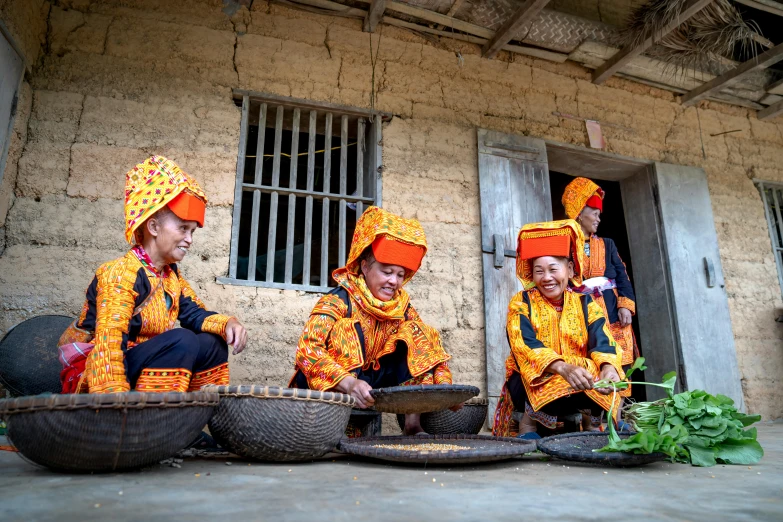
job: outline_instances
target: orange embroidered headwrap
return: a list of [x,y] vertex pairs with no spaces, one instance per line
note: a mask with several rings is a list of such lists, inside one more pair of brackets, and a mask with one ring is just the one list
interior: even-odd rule
[[168,206],[180,219],[196,221],[203,227],[207,196],[195,180],[179,168],[176,163],[162,156],[152,156],[129,171],[126,176],[125,201],[126,240],[132,244],[134,240],[134,234],[140,225],[161,208]]
[[421,264],[425,251],[423,247],[399,241],[384,234],[376,238],[372,244],[372,249],[375,259],[383,264],[400,266],[414,273],[418,270]]
[[574,276],[572,280],[575,285],[581,284],[584,261],[584,237],[582,229],[576,221],[569,219],[565,220],[528,224],[522,227],[518,236],[517,259],[517,276],[526,290],[534,287],[532,269],[534,259],[543,256],[570,257],[574,264]]
[[577,177],[566,186],[561,200],[567,215],[571,219],[575,219],[580,214],[584,207],[589,205],[602,211],[602,203],[605,193],[599,186],[589,179],[581,177]]
[[427,250],[426,237],[422,226],[417,220],[403,218],[378,207],[372,207],[368,208],[357,221],[346,265],[334,271],[333,278],[338,282],[349,273],[359,275],[359,258],[366,248],[372,246],[375,259],[381,263],[399,265],[407,269],[404,283],[408,282],[418,269]]

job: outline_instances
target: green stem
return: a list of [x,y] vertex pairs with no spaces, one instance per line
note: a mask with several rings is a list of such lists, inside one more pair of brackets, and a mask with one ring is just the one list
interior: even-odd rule
[[667,385],[659,383],[638,382],[634,381],[618,381],[620,382],[606,380],[602,380],[594,383],[594,388],[602,388],[611,387],[615,389],[620,389],[627,388],[630,384],[646,385],[650,385],[664,388],[671,389],[671,387]]

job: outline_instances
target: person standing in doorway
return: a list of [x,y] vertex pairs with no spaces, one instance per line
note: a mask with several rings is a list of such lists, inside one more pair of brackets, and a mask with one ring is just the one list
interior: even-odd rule
[[627,368],[639,354],[632,326],[632,316],[636,314],[634,292],[624,264],[612,239],[596,236],[603,208],[604,191],[596,184],[587,178],[577,177],[566,186],[561,200],[568,217],[575,220],[581,227],[585,237],[584,250],[586,262],[583,271],[584,284],[577,290],[586,293],[591,293],[602,308],[609,324],[609,329],[614,339],[622,349],[622,365]]

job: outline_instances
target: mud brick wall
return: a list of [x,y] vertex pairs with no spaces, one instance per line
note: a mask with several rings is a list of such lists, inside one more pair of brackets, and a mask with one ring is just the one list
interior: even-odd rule
[[[231,99],[235,87],[369,108],[372,70],[368,38],[359,21],[311,14],[256,0],[249,9],[217,0],[61,1],[41,3],[43,44],[38,30],[20,36],[26,48],[43,49],[26,88],[26,116],[17,118],[16,157],[5,176],[0,221],[5,226],[5,249],[0,258],[0,334],[22,319],[41,313],[77,313],[95,267],[124,253],[122,195],[124,172],[152,152],[172,157],[202,182],[210,198],[206,227],[197,233],[195,246],[181,268],[210,307],[242,318],[253,338],[247,351],[232,359],[232,381],[285,385],[293,366],[294,346],[317,295],[300,292],[218,285],[214,279],[227,273],[240,112]],[[610,153],[702,167],[707,171],[743,384],[749,409],[771,418],[783,416],[783,331],[773,318],[783,305],[762,204],[751,177],[783,182],[783,121],[759,122],[749,110],[705,102],[698,109],[681,107],[673,94],[616,78],[599,87],[591,84],[589,71],[572,63],[558,64],[502,53],[497,60],[481,60],[477,46],[445,40],[437,44],[389,26],[383,28],[376,69],[377,108],[396,115],[383,129],[383,204],[387,209],[422,221],[431,249],[409,290],[423,318],[441,330],[457,381],[485,387],[485,373],[476,126],[586,146],[584,123],[552,116],[555,110],[622,126],[603,128]],[[1,16],[19,20],[33,15],[3,10]]]

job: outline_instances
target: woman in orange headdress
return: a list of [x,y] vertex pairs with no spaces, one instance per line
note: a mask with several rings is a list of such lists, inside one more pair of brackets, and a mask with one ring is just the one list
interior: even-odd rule
[[[523,434],[537,432],[548,434],[553,430],[565,427],[568,418],[581,412],[583,428],[592,429],[597,423],[595,419],[612,405],[611,389],[595,389],[592,384],[599,379],[619,380],[622,373],[619,350],[609,334],[603,312],[590,296],[574,292],[569,285],[580,283],[583,264],[583,236],[578,224],[572,220],[527,224],[519,232],[517,254],[517,275],[523,285],[523,290],[514,296],[509,305],[507,330],[511,353],[506,362],[506,380],[496,412],[493,431],[496,436],[509,436],[511,416],[514,410],[526,412],[520,427]],[[620,398],[615,398],[616,407]]]
[[563,205],[569,218],[576,220],[580,225],[586,239],[584,249],[586,259],[582,277],[590,283],[583,291],[592,292],[603,309],[609,323],[609,329],[614,339],[622,349],[622,362],[624,366],[631,365],[639,353],[632,327],[632,317],[635,313],[635,295],[624,264],[618,253],[614,241],[608,238],[601,238],[596,235],[603,207],[604,191],[588,178],[577,177],[566,186],[562,198]]
[[[158,392],[199,390],[204,384],[229,384],[228,344],[233,344],[235,354],[243,350],[248,335],[238,319],[208,311],[179,271],[176,263],[183,259],[191,246],[195,229],[203,226],[207,199],[197,182],[184,172],[172,161],[160,156],[153,156],[127,173],[125,197],[126,240],[133,246],[124,256],[104,264],[98,270],[86,293],[86,299],[79,317],[60,339],[60,355],[64,368],[61,377],[64,393],[112,393],[133,390]],[[175,328],[177,320],[183,328]]]
[[[296,355],[296,372],[291,382],[291,386],[321,390],[334,390],[352,395],[362,409],[375,403],[370,390],[381,387],[421,384],[451,384],[452,378],[447,362],[450,358],[443,348],[437,331],[423,322],[411,304],[409,295],[403,288],[419,268],[427,249],[425,234],[420,223],[412,219],[405,219],[377,207],[369,207],[357,222],[346,266],[334,271],[333,276],[339,287],[320,299],[311,313],[300,338]],[[418,415],[407,415],[405,433],[414,434],[422,431]]]

